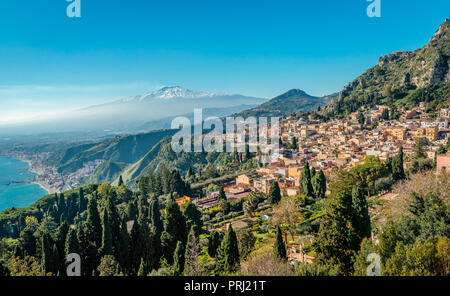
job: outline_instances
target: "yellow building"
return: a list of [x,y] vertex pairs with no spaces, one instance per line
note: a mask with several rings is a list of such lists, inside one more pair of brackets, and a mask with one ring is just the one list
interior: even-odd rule
[[293,178],[298,177],[302,175],[301,172],[302,171],[301,168],[297,167],[289,167],[288,170],[288,177],[292,177]]
[[236,179],[236,185],[240,185],[240,184],[244,185],[248,185],[249,187],[250,183],[250,178],[246,175],[245,174],[238,176]]
[[186,204],[190,203],[191,202],[191,198],[187,196],[183,196],[183,197],[176,199],[177,204],[179,205],[180,209]]
[[427,138],[430,142],[434,141],[438,138],[438,134],[439,130],[438,131],[438,126],[433,126],[435,127],[418,128],[416,132],[412,135],[416,138]]

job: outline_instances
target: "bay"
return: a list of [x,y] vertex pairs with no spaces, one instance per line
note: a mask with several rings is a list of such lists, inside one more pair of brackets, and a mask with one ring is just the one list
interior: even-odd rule
[[36,175],[32,172],[28,171],[29,167],[28,163],[16,159],[4,157],[0,157],[0,212],[11,207],[21,208],[26,207],[48,194],[48,192],[36,183],[13,183],[16,182],[23,182],[32,181]]

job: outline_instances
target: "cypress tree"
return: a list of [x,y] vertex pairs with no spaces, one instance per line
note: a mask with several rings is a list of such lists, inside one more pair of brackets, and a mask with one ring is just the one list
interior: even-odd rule
[[80,188],[79,191],[79,212],[80,214],[85,211],[86,211],[87,207],[87,201],[85,197],[83,188]]
[[123,180],[122,175],[120,175],[118,183],[118,187],[122,186],[124,184]]
[[182,275],[184,270],[185,264],[185,249],[184,244],[180,241],[178,241],[176,247],[174,254],[174,260],[173,258],[174,264],[173,268],[174,270],[174,276],[178,276]]
[[64,274],[65,270],[65,260],[64,256],[65,254],[64,249],[65,251],[65,245],[68,233],[70,228],[69,224],[65,221],[58,228],[56,234],[56,238],[55,243],[57,247],[59,256],[58,261],[59,268],[60,274]]
[[355,249],[357,249],[364,238],[369,238],[371,235],[371,227],[370,216],[369,216],[367,200],[365,196],[364,191],[360,185],[355,185],[352,190],[352,196],[353,218],[352,225],[357,236],[355,242]]
[[20,234],[20,238],[24,255],[25,256],[32,256],[32,257],[36,256],[36,245],[37,243],[36,238],[34,235],[35,230],[30,226],[32,225],[27,225]]
[[222,186],[219,191],[218,200],[221,201],[219,200],[223,200],[227,201],[227,199],[223,186]]
[[274,249],[275,255],[276,257],[283,260],[287,259],[286,251],[286,247],[282,237],[282,233],[280,228],[278,225],[276,233],[276,240],[274,245]]
[[405,174],[403,166],[404,159],[403,146],[401,146],[397,155],[392,161],[392,176],[395,181],[400,180],[405,178]]
[[144,256],[145,248],[145,239],[143,239],[142,234],[143,229],[141,227],[138,220],[135,220],[132,228],[130,238],[131,236],[130,243],[130,269],[131,273],[135,275],[138,271],[140,266],[141,260]]
[[274,181],[271,185],[269,192],[269,194],[268,199],[271,204],[277,204],[281,199],[281,194],[279,186],[277,181]]
[[127,214],[127,218],[129,221],[132,220],[136,220],[137,218],[138,211],[137,207],[136,200],[134,200],[129,203],[128,203],[126,212]]
[[313,176],[312,181],[311,181],[315,197],[318,198],[325,198],[326,190],[326,179],[324,173],[320,170]]
[[171,196],[168,200],[166,208],[166,214],[164,224],[164,231],[162,236],[161,241],[163,248],[164,255],[167,261],[171,263],[173,259],[173,255],[176,245],[176,241],[179,240],[185,243],[187,235],[186,234],[186,224],[185,219],[181,212],[179,207],[175,200]]
[[152,225],[156,231],[159,235],[164,231],[164,227],[163,223],[161,219],[160,207],[159,202],[157,197],[155,195],[152,200],[150,210],[150,216],[151,214],[150,220]]
[[219,232],[215,231],[212,231],[209,238],[208,245],[208,255],[209,253],[210,257],[215,258],[217,254],[218,248],[220,247],[222,239],[222,237]]
[[121,223],[119,242],[117,252],[118,250],[117,255],[118,262],[122,270],[127,274],[129,270],[130,243],[130,238],[127,230],[127,226],[124,218]]
[[111,197],[108,197],[107,201],[106,210],[109,219],[109,223],[111,234],[112,245],[113,253],[115,257],[119,256],[117,251],[119,242],[120,235],[121,219],[118,212],[116,207]]
[[74,229],[70,229],[67,235],[67,238],[65,244],[65,253],[64,251],[65,256],[66,256],[72,253],[76,253],[79,254],[80,252],[80,248],[76,232]]
[[105,210],[103,213],[102,234],[102,246],[100,252],[101,256],[110,255],[112,255],[112,239],[110,223],[109,218],[108,211]]
[[221,272],[230,273],[235,272],[239,266],[240,260],[239,254],[238,243],[236,234],[233,229],[230,223],[227,233],[224,238],[218,250],[216,258],[216,273],[223,273]]
[[310,169],[309,164],[310,163],[306,162],[303,172],[301,180],[301,187],[302,191],[306,196],[310,197],[314,197],[314,195],[311,180],[311,173]]
[[198,230],[196,225],[193,225],[189,233],[188,238],[185,254],[185,264],[184,271],[186,275],[190,276],[194,276],[198,275],[198,257],[200,253],[200,244],[199,239],[197,235]]
[[41,258],[41,266],[43,270],[47,273],[51,273],[55,274],[56,269],[54,263],[55,262],[53,246],[54,244],[52,239],[50,235],[46,230],[42,235],[41,240],[41,249],[42,253]]
[[102,229],[100,216],[98,210],[96,199],[94,196],[89,199],[87,211],[88,211],[87,219],[86,224],[86,234],[88,238],[89,242],[93,243],[98,248],[100,248],[102,243]]
[[58,201],[58,217],[60,217],[60,218],[59,222],[61,223],[67,219],[67,205],[65,199],[64,194],[61,193],[59,196]]

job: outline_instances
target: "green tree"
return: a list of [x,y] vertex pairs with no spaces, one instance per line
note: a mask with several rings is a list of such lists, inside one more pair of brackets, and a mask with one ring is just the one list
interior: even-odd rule
[[246,229],[242,230],[237,233],[238,243],[240,258],[244,261],[250,254],[254,249],[257,239],[252,230],[250,229]]
[[364,191],[360,185],[355,185],[352,190],[352,200],[353,214],[352,225],[355,232],[358,237],[356,241],[357,245],[355,249],[359,248],[360,242],[365,238],[369,238],[371,235],[371,223],[369,214],[367,200]]
[[174,264],[174,268],[173,266],[174,272],[174,276],[178,276],[182,275],[184,270],[185,264],[185,250],[184,243],[178,240],[174,254],[174,260],[173,258]]
[[86,224],[85,229],[86,227],[86,234],[88,238],[89,242],[93,243],[97,248],[100,248],[102,243],[102,226],[100,216],[98,211],[97,202],[95,197],[91,197],[88,202],[87,213],[88,211]]
[[405,174],[403,166],[404,158],[403,147],[402,145],[399,149],[398,155],[392,160],[392,176],[394,180],[400,180],[405,178]]
[[171,195],[167,202],[166,209],[166,213],[164,223],[164,231],[161,237],[161,242],[163,250],[163,254],[169,264],[173,264],[173,256],[176,246],[176,242],[179,240],[185,244],[187,235],[186,234],[186,223],[185,218],[182,213],[178,205]]
[[219,201],[221,200],[225,200],[226,202],[227,198],[223,187],[221,187],[219,191],[218,199]]
[[316,172],[311,181],[313,189],[314,194],[316,197],[317,198],[325,198],[327,186],[326,182],[326,178],[322,170],[320,170]]
[[100,250],[100,253],[102,256],[111,255],[113,254],[112,245],[112,238],[110,222],[108,211],[104,211],[103,213],[102,234],[102,246]]
[[80,248],[77,236],[76,231],[75,229],[70,229],[67,235],[67,238],[65,244],[65,250],[64,252],[65,256],[66,256],[70,254],[75,253],[79,254],[80,252]]
[[253,192],[251,192],[243,204],[243,207],[244,211],[248,216],[253,217],[258,207],[259,203],[259,197]]
[[278,225],[276,232],[276,240],[274,246],[274,248],[275,256],[283,260],[287,259],[286,251],[286,247],[283,240],[282,236],[282,232],[280,227]]
[[122,271],[124,271],[124,273],[128,274],[129,268],[129,264],[130,248],[129,250],[130,244],[130,238],[127,229],[127,227],[125,219],[123,219],[121,225],[120,231],[119,242],[117,252],[117,259]]
[[119,187],[123,185],[124,183],[122,176],[122,175],[119,176],[118,187]]
[[271,185],[269,192],[268,200],[271,204],[275,204],[279,202],[281,199],[281,194],[278,182],[276,181],[274,181]]
[[306,162],[304,168],[300,184],[302,191],[306,196],[310,197],[314,197],[313,186],[312,188],[311,177],[311,173],[310,169],[309,164],[310,163]]
[[230,273],[235,272],[238,268],[240,262],[240,258],[238,244],[236,235],[230,223],[228,231],[222,241],[221,245],[218,250],[216,257],[216,270],[215,270],[217,274],[224,273]]
[[195,225],[199,231],[202,228],[203,224],[202,218],[202,214],[198,208],[192,203],[188,203],[183,209],[183,214],[186,220],[186,225],[187,229],[191,229],[191,227]]
[[425,138],[418,138],[415,140],[414,149],[414,159],[418,160],[420,159],[427,158],[427,156],[425,152],[426,143],[424,139]]
[[198,230],[196,225],[193,225],[190,230],[188,236],[188,240],[186,245],[185,256],[185,262],[184,273],[189,276],[198,276],[199,274],[198,257],[200,253],[200,243],[199,238],[197,234]]
[[208,243],[208,254],[213,258],[215,258],[217,254],[218,248],[220,247],[222,240],[223,237],[222,236],[219,232],[215,231],[212,231],[209,238]]
[[120,273],[120,269],[119,265],[114,256],[110,255],[107,255],[102,257],[99,265],[97,269],[99,276],[116,276],[123,275]]
[[56,275],[58,269],[56,264],[56,260],[53,247],[54,245],[53,240],[48,232],[44,232],[44,233],[41,239],[41,247],[42,253],[41,266],[43,270],[47,273],[51,273],[54,275]]
[[157,197],[156,196],[152,198],[150,209],[151,219],[151,223],[158,233],[160,234],[164,231],[164,227],[163,223],[161,219],[160,207],[159,202]]
[[366,120],[363,113],[361,112],[359,112],[358,119],[358,123],[362,126],[364,125]]
[[351,191],[343,190],[338,192],[334,192],[332,197],[328,201],[327,209],[325,217],[325,221],[321,224],[317,238],[313,245],[316,252],[319,263],[339,266],[346,275],[350,275],[353,268],[353,256],[355,251],[355,233],[352,228],[352,222],[353,212]]

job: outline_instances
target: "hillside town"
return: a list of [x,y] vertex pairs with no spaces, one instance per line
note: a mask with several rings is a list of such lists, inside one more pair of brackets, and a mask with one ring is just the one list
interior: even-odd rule
[[[416,139],[423,139],[427,145],[426,150],[428,158],[436,160],[436,170],[440,172],[443,168],[450,172],[450,154],[437,155],[440,147],[445,146],[450,133],[449,125],[450,115],[450,108],[440,110],[440,116],[436,119],[432,119],[431,115],[425,112],[425,105],[421,105],[411,110],[398,109],[398,119],[382,120],[383,114],[389,114],[393,111],[385,106],[376,106],[371,109],[363,111],[364,123],[359,122],[360,112],[351,113],[345,120],[335,120],[321,123],[316,121],[299,119],[293,116],[282,119],[280,124],[282,141],[283,145],[276,160],[252,173],[239,175],[233,182],[224,185],[228,201],[245,198],[252,192],[264,194],[268,194],[272,183],[278,181],[282,196],[295,196],[300,194],[300,182],[303,168],[306,162],[317,170],[321,170],[329,177],[336,168],[350,168],[363,164],[366,157],[371,156],[377,157],[383,162],[396,155],[401,145],[406,156],[405,167],[409,166],[408,156],[412,155]],[[207,197],[194,201],[197,206],[204,209],[217,206],[218,191],[210,193]],[[287,149],[294,141],[298,147],[294,149]]]

